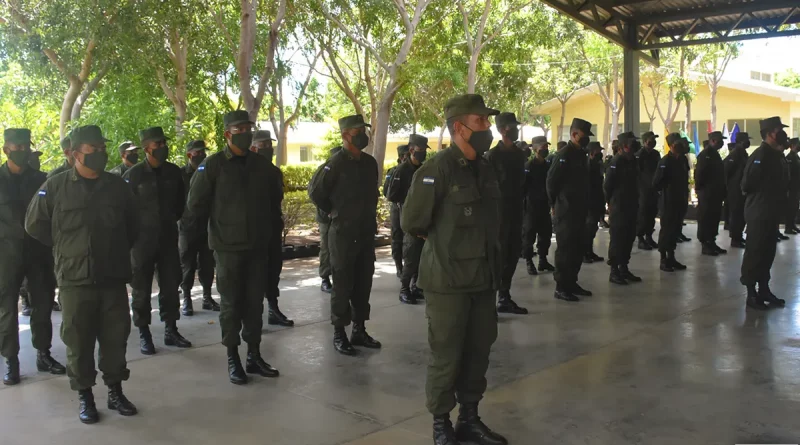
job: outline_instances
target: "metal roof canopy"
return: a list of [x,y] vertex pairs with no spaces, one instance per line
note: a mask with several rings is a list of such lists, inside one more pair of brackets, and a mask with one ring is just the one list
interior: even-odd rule
[[800,0],[540,0],[624,48],[624,92],[625,96],[624,121],[626,131],[632,131],[634,124],[639,122],[639,58],[656,65],[659,61],[659,49],[695,45],[739,41],[781,36],[800,35]]

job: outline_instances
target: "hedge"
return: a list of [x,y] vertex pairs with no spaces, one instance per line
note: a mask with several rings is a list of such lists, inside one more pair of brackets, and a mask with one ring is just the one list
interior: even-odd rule
[[[297,164],[281,166],[284,177],[284,183],[286,191],[306,190],[315,171],[316,171],[320,164],[314,163],[303,163],[301,164]],[[394,166],[394,162],[384,164],[384,171],[385,171]],[[382,186],[382,179],[379,186]]]

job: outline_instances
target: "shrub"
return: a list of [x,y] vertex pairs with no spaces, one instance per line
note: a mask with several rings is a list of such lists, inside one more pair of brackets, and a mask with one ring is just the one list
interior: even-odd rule
[[309,226],[315,224],[315,207],[305,191],[291,191],[285,193],[282,207],[284,221],[283,242],[285,244],[288,233],[303,226]]
[[284,177],[284,185],[286,190],[293,191],[306,190],[314,173],[319,166],[315,164],[297,164],[293,165],[280,166]]

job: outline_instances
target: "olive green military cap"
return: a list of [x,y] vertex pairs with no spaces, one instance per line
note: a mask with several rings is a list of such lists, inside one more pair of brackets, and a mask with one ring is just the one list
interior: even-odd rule
[[474,114],[479,115],[496,116],[500,114],[499,110],[493,109],[486,106],[482,96],[475,94],[466,94],[451,98],[446,102],[444,110],[446,119],[466,115]]
[[65,136],[62,140],[61,138],[60,145],[62,149],[63,150],[67,150],[71,149],[71,140],[70,135]]
[[338,120],[339,129],[342,131],[349,129],[358,128],[371,127],[370,124],[365,123],[363,116],[359,114],[357,115],[347,116],[342,118]]
[[557,144],[557,150],[561,150],[563,148],[567,145],[567,142],[565,141],[559,141]]
[[89,145],[104,144],[109,140],[104,138],[101,129],[95,125],[89,125],[87,126],[77,127],[70,132],[70,139],[71,147],[74,148],[78,147],[83,144],[91,144]]
[[254,124],[250,118],[248,112],[245,110],[236,110],[225,114],[223,118],[223,123],[226,128],[232,126],[243,124]]
[[619,134],[617,140],[624,144],[627,144],[634,140],[640,139],[631,131],[627,131],[629,132],[624,132]]
[[418,134],[411,134],[409,137],[408,145],[414,145],[423,148],[431,148],[428,144],[430,140],[426,137]]
[[600,143],[601,142],[593,141],[588,143],[587,150],[590,151],[591,151],[595,149],[600,150],[602,150],[602,147]]
[[193,140],[188,143],[187,144],[185,149],[187,154],[188,153],[195,151],[205,151],[207,148],[205,141],[201,140]]
[[675,132],[668,135],[667,134],[666,140],[668,144],[670,147],[672,146],[683,139],[680,134],[680,133]]
[[760,130],[764,131],[765,130],[772,130],[778,128],[787,128],[788,126],[782,123],[780,116],[775,116],[760,121]]
[[254,142],[252,143],[270,140],[273,141],[277,141],[271,137],[271,132],[267,130],[259,130],[255,132],[252,142]]
[[550,145],[550,144],[546,136],[537,136],[532,139],[531,144],[533,146],[537,147],[545,144]]
[[643,140],[656,139],[660,136],[651,131],[648,131],[643,134],[641,138]]
[[499,113],[495,119],[496,126],[498,129],[502,128],[506,126],[514,126],[522,124],[517,119],[515,114],[510,112],[503,112]]
[[4,131],[4,140],[6,143],[17,144],[31,144],[31,133],[29,129],[19,128],[10,128],[5,130]]
[[409,145],[405,144],[404,144],[397,146],[397,153],[399,158],[401,158],[405,155],[409,153]]
[[165,141],[168,139],[165,135],[162,127],[150,127],[139,132],[140,140],[142,144],[146,143],[148,141]]
[[[794,137],[796,138],[792,138],[789,140],[789,144],[792,145],[800,144],[800,138]],[[737,141],[739,137],[737,134]]]
[[592,124],[585,120],[578,118],[574,118],[571,124],[570,129],[578,129],[582,131],[587,136],[595,136],[591,131]]
[[728,139],[719,131],[714,131],[714,132],[708,134],[709,139],[715,138],[718,139]]
[[740,132],[736,134],[736,141],[738,142],[742,140],[750,140],[752,139],[747,132]]
[[132,151],[137,149],[140,148],[133,143],[133,142],[129,141],[125,141],[118,146],[118,150],[120,154],[126,151]]

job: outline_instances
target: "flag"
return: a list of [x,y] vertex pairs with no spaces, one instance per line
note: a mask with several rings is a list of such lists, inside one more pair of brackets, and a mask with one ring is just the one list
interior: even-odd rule
[[730,141],[731,143],[735,143],[736,142],[736,138],[738,134],[740,131],[737,123],[735,123],[732,130],[731,129],[730,137]]
[[[696,153],[698,152],[696,148],[696,146],[690,139],[689,147],[690,151],[694,151]],[[689,139],[685,131],[684,130],[680,130],[680,134],[682,138],[684,138]]]
[[695,146],[695,154],[699,154],[699,150],[697,149],[701,146],[700,145],[698,130],[698,126],[694,124],[693,129],[694,131],[693,138]]
[[711,122],[712,121],[707,121],[707,133],[711,133],[715,130],[712,127]]
[[723,125],[722,134],[725,139],[728,139],[730,135],[729,135],[726,122]]

